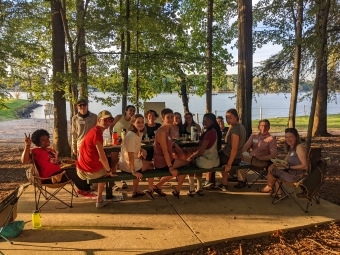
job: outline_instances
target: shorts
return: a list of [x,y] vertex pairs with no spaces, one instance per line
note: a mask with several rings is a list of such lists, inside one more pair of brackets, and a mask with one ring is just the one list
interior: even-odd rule
[[80,179],[84,180],[93,179],[97,179],[108,176],[107,175],[107,173],[105,169],[103,168],[100,170],[96,172],[86,172],[81,170],[77,168],[76,167],[77,171],[77,175],[78,175]]
[[[133,174],[131,172],[122,170],[123,169],[119,169],[121,170],[121,172]],[[142,169],[140,169],[134,172],[142,173]]]
[[282,169],[274,168],[271,173],[276,178],[282,179],[284,181],[292,183],[292,182],[296,182],[302,179],[304,174],[307,171],[302,170]]
[[[156,170],[167,171],[169,171],[169,167],[168,166],[164,166],[166,167],[158,168],[155,167]],[[171,162],[172,166],[174,164],[175,160],[174,158]]]

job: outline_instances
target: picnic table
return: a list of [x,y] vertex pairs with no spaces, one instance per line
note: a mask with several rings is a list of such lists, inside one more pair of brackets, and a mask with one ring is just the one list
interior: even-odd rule
[[[175,140],[174,142],[181,147],[198,147],[199,145],[199,141],[191,141]],[[120,152],[121,150],[121,145],[111,145],[107,146],[104,146],[104,150],[106,154],[113,152]],[[153,149],[153,142],[142,141],[142,148],[146,150],[150,150]]]

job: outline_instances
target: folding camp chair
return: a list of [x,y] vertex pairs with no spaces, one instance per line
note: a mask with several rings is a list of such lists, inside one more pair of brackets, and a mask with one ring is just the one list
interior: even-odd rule
[[10,241],[3,235],[2,234],[4,227],[16,219],[17,213],[17,203],[24,190],[29,184],[23,184],[14,191],[6,198],[0,203],[0,237],[13,244],[14,243]]
[[[308,154],[309,168],[306,174],[300,181],[292,183],[279,179],[275,180],[279,183],[279,188],[277,189],[272,202],[274,204],[289,196],[294,199],[295,203],[305,212],[307,213],[310,205],[312,205],[313,199],[317,204],[321,202],[320,201],[319,191],[324,182],[324,176],[326,172],[326,164],[321,158],[321,147],[314,147],[310,149]],[[301,199],[306,199],[307,203],[306,208],[303,208],[296,198]],[[283,191],[282,192],[282,196],[280,198],[276,197],[279,190]],[[293,189],[290,191],[282,185],[284,185]],[[297,192],[298,188],[300,189],[300,192]],[[295,194],[295,196],[292,195]]]
[[[39,175],[39,171],[33,159],[32,161],[32,167],[27,170],[27,177],[31,183],[34,187],[35,201],[36,210],[40,210],[43,206],[51,200],[55,199],[67,206],[72,208],[73,196],[78,197],[77,193],[74,188],[74,184],[72,180],[68,178],[65,171],[53,176],[46,178],[41,178]],[[71,199],[70,203],[66,203],[57,196],[61,189],[71,194]],[[40,205],[40,198],[42,194],[46,201]],[[67,178],[67,181],[63,182],[60,182],[64,174]],[[66,188],[67,183],[71,185],[71,189],[70,190]],[[48,183],[44,183],[45,180],[51,180],[52,184]]]
[[256,178],[250,185],[248,182],[248,185],[249,189],[253,185],[260,180],[267,180],[266,177],[268,173],[268,170],[269,166],[273,163],[270,161],[268,161],[268,165],[266,167],[262,167],[252,166],[246,170],[246,174],[251,171],[256,174]]

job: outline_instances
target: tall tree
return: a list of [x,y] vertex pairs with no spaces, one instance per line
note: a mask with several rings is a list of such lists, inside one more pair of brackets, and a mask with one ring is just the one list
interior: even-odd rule
[[291,96],[290,103],[289,116],[288,123],[289,127],[295,127],[296,110],[298,93],[299,84],[300,76],[301,54],[301,47],[302,49],[301,43],[302,37],[303,15],[303,0],[298,0],[297,13],[297,18],[296,16],[293,7],[291,9],[294,24],[295,36],[295,50],[294,65],[293,78],[291,90]]
[[320,38],[319,39],[316,45],[316,63],[315,78],[313,90],[313,94],[311,108],[310,116],[308,126],[306,145],[307,149],[309,150],[311,143],[312,134],[313,126],[316,110],[316,106],[318,99],[319,86],[322,78],[324,79],[323,74],[324,66],[327,61],[327,56],[326,52],[327,46],[327,28],[328,18],[330,6],[330,0],[316,0],[316,23],[315,28],[316,38]]
[[58,153],[62,156],[70,155],[70,148],[67,137],[66,100],[64,96],[65,92],[63,88],[62,74],[64,73],[65,40],[64,30],[62,16],[62,9],[61,2],[57,0],[51,0],[52,40],[52,64],[54,91],[53,95],[54,107],[54,120],[53,139],[53,143],[54,147]]
[[213,48],[213,11],[214,1],[212,0],[208,0],[207,13],[207,40],[206,59],[207,57],[206,64],[207,71],[206,86],[206,112],[212,112],[212,83],[213,79],[212,68]]
[[237,100],[236,105],[241,121],[245,128],[247,132],[247,136],[250,136],[252,132],[252,123],[251,119],[252,103],[252,82],[253,76],[252,72],[253,64],[253,57],[252,30],[252,0],[238,0],[238,29],[239,33],[238,42],[238,77]]

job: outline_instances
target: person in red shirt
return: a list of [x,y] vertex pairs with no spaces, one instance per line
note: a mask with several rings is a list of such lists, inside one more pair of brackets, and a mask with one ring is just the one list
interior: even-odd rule
[[[191,163],[193,165],[200,168],[209,169],[219,166],[220,162],[218,153],[221,148],[222,138],[222,134],[215,115],[211,113],[206,113],[203,118],[203,126],[206,131],[202,135],[199,142],[199,149],[192,154],[188,159]],[[188,195],[193,196],[196,194],[203,196],[202,178],[202,174],[196,174],[197,184],[197,188],[195,192],[194,178],[194,174],[189,174],[189,190]]]
[[[52,176],[56,175],[66,170],[66,175],[63,176],[60,182],[66,182],[71,178],[78,189],[78,194],[79,194],[88,198],[96,198],[96,195],[92,193],[90,186],[86,181],[80,179],[76,173],[75,169],[61,169],[60,162],[58,158],[57,154],[54,149],[50,148],[50,136],[48,132],[44,129],[40,129],[33,132],[31,136],[25,134],[25,147],[21,159],[22,163],[27,164],[31,163],[32,158],[37,166],[37,169],[41,178],[48,178]],[[51,179],[43,180],[43,183],[48,184],[52,183]],[[36,148],[30,149],[32,141]]]
[[[88,132],[85,137],[80,147],[78,160],[76,162],[77,174],[82,180],[95,179],[101,178],[107,176],[115,176],[112,172],[105,154],[103,146],[103,133],[105,129],[109,128],[112,123],[114,119],[109,111],[103,110],[98,114],[97,125]],[[96,207],[100,208],[108,205],[108,201],[103,200],[102,194],[105,184],[106,183],[98,183],[98,190]]]

